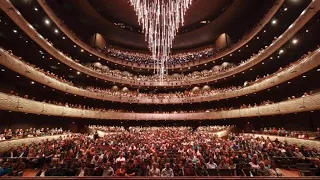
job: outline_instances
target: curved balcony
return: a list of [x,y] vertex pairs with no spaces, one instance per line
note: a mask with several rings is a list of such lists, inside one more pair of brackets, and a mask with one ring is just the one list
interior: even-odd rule
[[304,58],[302,58],[296,62],[292,65],[277,72],[271,75],[266,79],[253,83],[252,85],[235,90],[231,90],[226,92],[216,93],[211,94],[207,95],[200,95],[195,97],[177,98],[174,97],[164,98],[136,97],[125,96],[120,94],[118,96],[106,93],[99,92],[95,92],[82,88],[76,87],[65,82],[63,82],[55,78],[49,76],[20,60],[16,57],[7,53],[2,49],[0,47],[0,64],[20,74],[40,83],[52,88],[68,93],[85,97],[96,99],[118,102],[130,103],[149,104],[177,104],[184,103],[207,102],[211,101],[224,99],[237,97],[261,91],[280,84],[298,76],[320,65],[320,48],[314,51]]
[[27,145],[34,143],[39,143],[46,140],[53,140],[58,139],[61,137],[65,137],[71,135],[71,133],[66,134],[52,135],[38,137],[34,137],[18,139],[8,140],[4,141],[0,141],[0,153],[7,151],[11,148],[20,146]]
[[148,86],[161,86],[166,87],[185,86],[195,84],[205,83],[228,77],[245,70],[259,63],[269,56],[273,53],[290,39],[298,31],[319,11],[320,1],[312,1],[310,4],[293,24],[274,42],[270,46],[242,65],[225,72],[205,78],[199,79],[192,81],[177,81],[167,82],[159,83],[161,82],[148,81],[130,80],[126,78],[121,78],[109,76],[98,72],[84,66],[76,62],[69,57],[65,55],[60,51],[55,48],[36,31],[20,14],[15,8],[12,4],[6,1],[1,1],[0,6],[15,23],[32,39],[37,43],[44,49],[53,56],[65,64],[79,71],[87,74],[94,77],[108,81],[124,84],[130,85],[150,87]]
[[47,115],[67,117],[72,117],[94,119],[103,119],[108,120],[112,119],[117,120],[188,120],[207,120],[224,119],[235,118],[250,117],[263,116],[294,113],[317,110],[320,110],[320,93],[287,101],[283,101],[278,103],[242,109],[238,109],[222,111],[189,113],[131,113],[123,112],[101,111],[88,110],[68,107],[45,103],[23,98],[17,96],[0,93],[0,109],[10,111]]
[[[153,65],[139,65],[141,64],[121,60],[108,56],[105,54],[98,51],[84,42],[74,33],[67,27],[61,19],[59,19],[49,6],[45,0],[38,0],[38,2],[43,9],[49,17],[60,29],[64,34],[76,44],[83,49],[95,55],[100,58],[119,64],[126,66],[134,67],[136,68],[153,69]],[[245,35],[245,37],[236,43],[232,45],[232,47],[227,48],[219,53],[210,58],[201,61],[195,62],[191,62],[184,64],[180,64],[173,66],[169,65],[168,69],[183,68],[203,64],[212,61],[214,61],[235,51],[244,45],[254,37],[270,20],[280,8],[284,2],[284,0],[277,0],[273,6],[270,10],[264,17],[256,26],[252,31]]]

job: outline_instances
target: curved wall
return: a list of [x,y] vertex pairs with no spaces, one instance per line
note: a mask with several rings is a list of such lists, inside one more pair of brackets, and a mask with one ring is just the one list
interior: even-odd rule
[[249,135],[253,135],[255,137],[259,137],[268,138],[273,141],[277,139],[282,142],[288,142],[290,144],[297,144],[299,146],[305,146],[310,148],[314,148],[318,150],[319,152],[320,148],[320,141],[315,140],[301,139],[291,137],[277,136],[272,135],[254,134],[246,134]]
[[[79,46],[85,50],[103,59],[116,63],[123,65],[132,67],[141,68],[151,69],[154,67],[151,65],[139,65],[139,64],[126,61],[117,59],[107,56],[103,53],[99,52],[85,43],[64,24],[62,20],[58,18],[46,2],[45,0],[38,0],[38,2],[43,9],[50,18],[61,30],[70,39]],[[205,60],[200,62],[193,62],[185,64],[181,64],[174,66],[169,66],[169,69],[180,68],[194,66],[208,62],[213,61],[231,53],[235,51],[242,46],[252,39],[270,20],[283,4],[285,0],[277,0],[271,9],[257,25],[257,26],[242,39],[231,47],[224,50],[211,58]]]
[[11,147],[15,147],[23,145],[23,144],[28,145],[34,143],[40,143],[42,141],[48,140],[52,140],[57,139],[61,137],[66,137],[72,134],[70,133],[71,134],[66,134],[54,135],[48,136],[34,137],[30,138],[16,139],[12,140],[0,141],[0,153],[3,152],[8,151]]
[[210,112],[186,113],[132,113],[120,112],[100,111],[86,110],[61,106],[40,102],[11,95],[0,93],[0,109],[10,111],[38,114],[69,117],[73,117],[93,119],[99,119],[130,120],[209,120],[233,118],[250,117],[283,114],[293,113],[317,110],[320,110],[320,93],[297,99],[279,102],[274,104],[261,106],[242,109],[237,109],[224,111]]
[[316,50],[310,54],[305,58],[297,62],[292,66],[290,68],[286,68],[281,71],[276,73],[261,81],[256,82],[249,86],[236,90],[229,91],[225,92],[217,93],[210,95],[193,97],[181,98],[167,98],[129,97],[123,96],[109,95],[105,93],[94,92],[84,89],[73,86],[58,80],[38,71],[32,67],[19,60],[17,57],[10,55],[0,48],[0,64],[20,74],[45,85],[64,92],[90,98],[111,101],[128,103],[151,104],[175,104],[184,103],[205,102],[224,99],[237,97],[267,89],[289,80],[298,76],[320,65],[320,48]]
[[[319,11],[320,1],[312,1],[310,5],[306,9],[292,25],[273,43],[267,48],[249,61],[248,62],[229,71],[221,73],[205,78],[192,81],[184,81],[162,82],[164,83],[149,81],[144,81],[130,80],[123,78],[118,78],[105,75],[93,70],[86,67],[74,61],[70,58],[66,56],[56,49],[37,32],[19,13],[12,4],[6,1],[0,1],[1,8],[5,11],[10,18],[32,39],[37,43],[49,53],[56,58],[67,65],[81,72],[85,73],[94,77],[108,81],[137,86],[157,86],[155,87],[162,86],[166,87],[185,86],[195,84],[205,83],[213,81],[227,77],[243,71],[257,64],[262,61],[274,52],[289,40],[298,31]],[[11,10],[14,9],[15,11]]]

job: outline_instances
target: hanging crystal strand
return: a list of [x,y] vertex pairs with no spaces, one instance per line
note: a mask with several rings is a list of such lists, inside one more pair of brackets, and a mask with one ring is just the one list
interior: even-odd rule
[[184,25],[184,16],[187,10],[191,5],[193,0],[128,0],[135,10],[138,17],[138,21],[139,25],[142,25],[142,32],[145,33],[145,39],[148,43],[148,47],[152,53],[152,58],[154,62],[154,74],[158,74],[161,83],[163,81],[164,75],[168,75],[168,62],[171,51],[173,45],[173,41],[179,29],[179,27]]

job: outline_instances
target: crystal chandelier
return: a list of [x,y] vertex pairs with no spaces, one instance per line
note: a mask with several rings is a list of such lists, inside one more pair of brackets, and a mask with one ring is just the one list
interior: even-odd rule
[[187,10],[191,4],[193,0],[129,0],[131,5],[133,6],[138,18],[139,25],[142,25],[142,29],[145,34],[145,39],[148,43],[148,46],[152,53],[152,57],[154,61],[154,73],[159,76],[161,83],[163,80],[164,74],[168,73],[167,68],[168,64],[167,63],[171,50],[174,38],[180,26],[183,26],[184,22],[184,16]]

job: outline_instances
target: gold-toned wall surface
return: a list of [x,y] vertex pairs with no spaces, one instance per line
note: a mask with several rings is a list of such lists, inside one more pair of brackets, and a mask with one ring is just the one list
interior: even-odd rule
[[254,137],[259,137],[268,138],[273,141],[277,139],[281,142],[287,142],[289,144],[297,144],[299,146],[305,146],[310,148],[314,148],[318,150],[319,152],[320,148],[320,141],[314,140],[304,139],[300,139],[291,137],[277,136],[272,135],[254,134],[247,134],[250,135],[254,135]]
[[[91,53],[103,59],[117,63],[122,65],[131,66],[138,68],[144,68],[151,69],[154,67],[151,65],[141,65],[113,58],[108,57],[104,54],[97,51],[93,48],[89,46],[85,43],[64,24],[62,20],[58,18],[49,6],[45,0],[38,0],[38,2],[43,9],[50,18],[60,29],[64,33],[75,43],[82,48]],[[244,45],[249,41],[257,34],[261,31],[263,27],[267,24],[280,8],[284,2],[284,0],[277,0],[273,6],[263,18],[253,29],[253,30],[247,33],[245,37],[236,43],[232,45],[232,47],[227,48],[216,55],[203,61],[199,62],[193,62],[181,65],[180,64],[175,66],[169,66],[169,69],[174,68],[183,68],[197,65],[216,60],[231,53],[235,51]]]
[[57,139],[61,137],[65,137],[72,134],[62,134],[60,135],[53,135],[49,136],[33,137],[20,139],[8,140],[4,141],[0,141],[0,153],[3,152],[7,151],[12,147],[16,147],[24,145],[22,144],[28,145],[34,143],[39,143],[43,141],[50,140],[52,140]]
[[23,98],[17,96],[0,93],[0,109],[10,111],[56,116],[69,117],[86,118],[91,119],[134,120],[207,120],[224,119],[248,117],[275,115],[309,111],[320,110],[320,93],[314,94],[309,96],[281,102],[273,104],[242,109],[238,109],[222,111],[207,112],[187,113],[134,113],[118,112],[100,111],[86,110],[61,106],[45,103]]
[[130,103],[149,104],[175,104],[193,102],[205,102],[224,99],[237,97],[242,96],[264,90],[294,78],[320,65],[320,48],[316,50],[310,54],[305,58],[296,62],[289,68],[287,68],[270,76],[266,79],[256,82],[249,86],[241,88],[237,90],[230,91],[218,93],[214,93],[211,95],[181,98],[159,98],[137,97],[129,97],[123,96],[109,95],[106,93],[94,92],[81,88],[76,87],[63,82],[44,74],[44,73],[38,71],[32,67],[21,61],[16,57],[9,54],[5,52],[0,47],[0,64],[14,71],[35,81],[52,88],[68,93],[85,97],[96,99],[118,102]]
[[6,1],[0,1],[0,6],[15,23],[32,39],[40,45],[44,49],[53,56],[60,61],[73,68],[81,72],[85,73],[94,77],[108,81],[131,85],[136,86],[163,86],[167,87],[178,86],[185,86],[194,84],[205,83],[213,81],[227,77],[243,71],[261,62],[270,55],[277,50],[299,31],[318,11],[319,1],[312,1],[310,5],[306,9],[304,13],[300,15],[294,23],[274,42],[266,49],[260,53],[248,62],[229,71],[224,72],[201,79],[194,80],[188,81],[161,82],[146,81],[140,81],[132,80],[121,78],[117,78],[101,74],[78,63],[63,54],[44,39],[34,28],[30,27],[31,25],[21,16],[16,12],[10,10],[16,8]]

